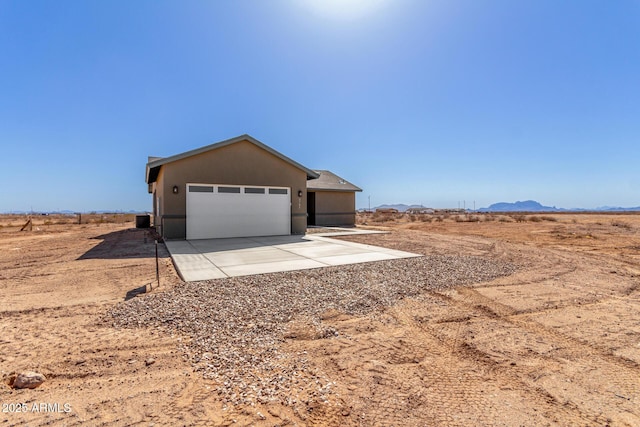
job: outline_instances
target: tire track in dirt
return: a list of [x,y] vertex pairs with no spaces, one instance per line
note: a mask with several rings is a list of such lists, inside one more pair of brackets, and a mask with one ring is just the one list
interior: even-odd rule
[[[613,420],[621,421],[621,414],[633,421],[630,425],[640,421],[635,415],[623,415],[627,412],[633,414],[634,405],[630,398],[623,402],[618,396],[637,396],[639,390],[637,378],[640,378],[640,368],[637,362],[613,354],[609,349],[602,348],[556,331],[529,319],[519,317],[518,313],[478,293],[477,289],[459,288],[457,297],[447,297],[461,309],[485,311],[484,316],[493,320],[498,324],[496,328],[513,331],[510,336],[531,334],[539,341],[549,344],[552,348],[552,355],[532,355],[523,350],[519,356],[525,359],[525,363],[535,366],[535,370],[525,370],[520,378],[524,386],[536,388],[545,394],[553,397],[556,402],[564,402],[563,407],[572,407],[576,410],[587,415],[593,422],[609,422]],[[479,352],[484,358],[497,359],[501,362],[510,356],[494,352],[488,353],[465,340],[465,346]],[[539,379],[547,376],[565,378],[566,387],[557,386],[557,380],[547,384]],[[607,396],[589,391],[598,388],[598,384],[607,384],[609,388]],[[572,396],[580,396],[581,402],[576,402],[572,399],[564,398],[568,389]],[[590,378],[593,372],[598,372],[598,383]],[[569,366],[564,361],[572,361]]]
[[467,288],[458,288],[457,291],[463,300],[457,298],[444,295],[442,296],[453,302],[471,309],[478,309],[485,312],[486,316],[491,318],[495,318],[520,328],[546,337],[555,342],[562,344],[562,347],[568,347],[575,348],[576,353],[584,354],[605,359],[612,363],[617,364],[622,368],[640,369],[640,365],[635,362],[615,355],[605,348],[597,346],[592,343],[580,340],[564,334],[540,324],[529,320],[520,318],[523,314],[529,314],[529,312],[523,313],[508,306],[500,304],[489,298],[479,293],[477,289]]
[[[597,350],[601,357],[617,357],[606,348],[597,346],[592,343],[576,339],[565,335],[534,322],[518,322],[512,316],[555,311],[562,308],[579,305],[597,304],[611,298],[627,297],[637,291],[640,287],[640,283],[634,282],[625,287],[620,286],[611,293],[607,294],[583,296],[555,304],[553,308],[544,308],[516,309],[508,305],[499,303],[495,300],[480,293],[481,289],[495,287],[491,284],[478,284],[471,287],[458,287],[454,293],[446,292],[432,292],[433,295],[440,295],[454,301],[461,302],[467,306],[483,310],[489,318],[493,316],[504,318],[510,322],[529,329],[533,332],[551,334],[558,340],[570,340],[573,344],[586,346],[583,351]],[[575,278],[571,275],[579,270],[580,260],[575,257],[565,256],[550,251],[548,252],[567,262],[571,261],[573,267],[570,272],[558,275],[557,272],[550,271],[547,280],[520,282],[517,277],[522,273],[515,273],[515,279],[512,285],[524,287],[536,283],[543,283],[549,280],[561,277],[565,279],[562,283],[563,287],[570,289],[585,295],[585,284],[573,284],[581,279]],[[635,362],[624,360],[625,363],[631,362],[631,366],[638,366]],[[598,269],[602,270],[609,270],[605,264]],[[510,278],[500,278],[499,281],[506,281]],[[596,284],[590,288],[599,288]],[[606,279],[605,275],[601,281]],[[456,294],[463,298],[458,298]]]
[[[458,358],[474,366],[474,371],[485,373],[484,381],[490,380],[498,382],[498,387],[522,391],[527,390],[524,394],[527,400],[534,403],[534,407],[538,408],[542,413],[559,417],[567,424],[583,425],[587,423],[600,423],[606,421],[599,414],[584,410],[575,406],[560,404],[555,397],[542,388],[538,387],[531,388],[529,383],[523,380],[515,365],[504,365],[494,359],[491,354],[486,353],[461,336],[458,329],[455,335],[451,336],[444,333],[437,328],[437,323],[422,323],[415,320],[415,311],[422,311],[422,308],[415,308],[409,312],[403,309],[399,314],[407,326],[414,330],[417,336],[426,336],[434,337],[441,342],[444,348],[448,349],[452,358]],[[472,310],[479,308],[478,304],[473,303],[465,308]],[[452,309],[457,312],[461,307],[453,300]],[[491,419],[487,419],[487,423],[491,423]],[[463,319],[461,323],[468,322]]]
[[[14,321],[22,327],[2,327],[2,336],[6,338],[2,346],[2,366],[11,365],[15,370],[34,369],[46,375],[47,381],[43,386],[35,390],[1,390],[0,395],[3,401],[24,401],[30,404],[34,402],[69,403],[72,409],[71,414],[33,413],[11,416],[5,425],[48,425],[55,424],[128,425],[144,420],[150,408],[154,407],[154,396],[161,394],[166,382],[171,380],[173,373],[168,367],[180,362],[180,355],[174,340],[145,331],[120,331],[94,323],[102,308],[98,305],[92,308],[53,310],[57,315],[48,317],[47,325],[41,325],[38,317],[30,316],[28,312],[14,316]],[[63,326],[68,324],[75,324],[73,331]],[[145,363],[151,356],[154,360],[149,364]],[[45,316],[49,309],[41,311]]]
[[[423,315],[426,308],[406,317],[395,315],[395,320],[387,323],[401,323],[411,330],[417,324],[424,333],[410,332],[427,345],[432,361],[425,355],[419,365],[428,365],[432,378],[438,385],[440,399],[433,396],[424,399],[425,385],[420,381],[408,392],[423,406],[435,405],[448,413],[464,416],[465,412],[460,403],[486,398],[486,394],[479,394],[459,385],[467,382],[460,377],[458,363],[469,363],[471,372],[481,372],[470,384],[498,382],[500,390],[511,391],[507,401],[513,401],[513,393],[519,394],[526,403],[522,403],[523,424],[604,425],[613,420],[624,424],[623,409],[608,410],[606,406],[615,407],[610,399],[590,398],[581,389],[590,385],[574,386],[573,395],[584,395],[581,403],[564,397],[563,390],[540,381],[539,369],[551,364],[554,370],[550,374],[576,380],[557,359],[562,357],[575,359],[576,369],[588,370],[589,365],[581,366],[592,357],[593,347],[526,320],[520,321],[515,317],[526,312],[537,312],[539,308],[521,310],[482,295],[478,292],[484,288],[500,287],[525,288],[532,285],[547,285],[560,281],[571,291],[584,293],[585,287],[572,282],[580,275],[580,266],[572,255],[566,255],[556,250],[509,244],[479,247],[495,258],[497,252],[517,249],[518,254],[507,257],[516,261],[527,258],[522,270],[511,276],[465,288],[457,288],[455,292],[431,293],[432,297],[446,302],[450,307],[438,316]],[[363,413],[360,425],[367,425],[366,419],[376,426],[376,420],[389,420],[390,426],[394,422],[388,413],[403,413],[406,418],[400,425],[421,425],[417,420],[430,420],[427,424],[443,425],[496,424],[496,414],[485,417],[481,411],[475,411],[463,421],[442,415],[417,411],[408,415],[408,404],[397,404],[398,400],[392,398],[407,386],[407,372],[394,374],[393,369],[394,363],[413,373],[410,364],[414,351],[403,353],[400,347],[390,348],[388,343],[376,342],[374,345],[357,350],[369,356],[375,355],[387,369],[379,369],[374,373],[359,379],[369,381],[372,391],[370,396],[363,396],[355,407]],[[526,351],[519,355],[518,363],[509,364],[509,354],[496,358],[496,353],[477,346],[472,337],[468,337],[468,323],[481,324],[489,320],[493,321],[498,329],[508,325],[512,330],[512,335],[526,334],[534,345],[542,348],[541,354],[527,355]],[[611,374],[622,368],[632,368],[621,375],[622,384],[613,373],[605,379],[621,389],[632,384],[623,378],[638,378],[635,367],[606,351],[598,351],[596,360],[607,365],[604,370]],[[453,361],[436,376],[439,359],[448,357]],[[574,352],[559,353],[561,349],[575,345],[582,346]],[[556,304],[555,309],[572,306],[576,301],[562,301],[563,305]],[[586,357],[576,359],[582,348],[590,350]],[[361,364],[352,368],[357,372],[367,371]],[[517,417],[505,421],[503,425],[513,425]],[[391,409],[385,407],[387,401],[397,402]],[[581,303],[598,300],[590,297],[581,299]],[[442,330],[439,326],[450,323],[451,328]],[[403,378],[403,384],[398,384],[393,378]],[[442,390],[457,390],[453,396]],[[530,412],[531,405],[539,409],[534,413]],[[394,391],[385,394],[386,386]],[[545,354],[545,346],[549,348],[550,354]],[[526,366],[527,361],[533,364],[533,368]]]
[[[404,303],[387,310],[388,319],[384,322],[391,330],[376,336],[379,325],[358,329],[356,336],[366,333],[366,346],[352,344],[349,356],[338,350],[342,362],[322,367],[330,378],[340,378],[348,384],[347,391],[368,389],[369,392],[349,401],[359,425],[519,425],[542,424],[582,425],[603,424],[607,421],[597,413],[558,400],[544,388],[520,377],[521,373],[511,365],[505,366],[467,340],[460,331],[466,322],[515,315],[517,310],[507,305],[491,301],[491,309],[487,309],[488,300],[478,301],[461,306],[455,299],[439,293],[426,294],[439,301],[437,315],[432,315],[433,301],[422,301],[413,307]],[[483,238],[458,238],[440,237],[434,240],[430,234],[429,243],[438,240],[438,246],[464,248],[464,253],[469,255],[468,246],[472,243],[471,253],[518,261],[525,259],[522,272],[477,286],[511,286],[560,279],[575,272],[577,267],[568,263],[565,257],[516,244],[489,243]],[[453,336],[443,332],[440,326],[445,322],[452,324],[454,332]],[[401,337],[392,336],[395,329],[404,332]],[[330,324],[340,331],[342,325]],[[405,245],[398,249],[409,250]]]
[[[338,424],[327,423],[323,425],[368,425],[403,426],[443,425],[455,426],[478,425],[513,425],[515,419],[519,425],[548,424],[559,418],[564,425],[586,425],[602,421],[596,415],[560,404],[542,389],[528,389],[516,375],[464,341],[453,338],[439,332],[437,323],[415,321],[430,307],[422,301],[406,301],[387,310],[379,319],[355,318],[330,324],[342,333],[340,338],[305,346],[312,353],[322,347],[328,348],[329,355],[318,368],[338,382],[338,392],[349,409],[349,417]],[[451,314],[458,306],[452,305],[446,313]]]
[[[1,296],[0,329],[0,374],[5,380],[13,371],[34,370],[44,373],[48,380],[35,390],[13,390],[8,387],[0,387],[0,402],[70,404],[71,413],[39,412],[0,414],[2,426],[73,425],[117,426],[155,423],[159,425],[193,425],[204,420],[217,420],[215,414],[203,414],[192,408],[199,408],[208,392],[206,383],[190,369],[178,347],[178,338],[160,333],[152,329],[121,330],[103,325],[101,318],[108,307],[124,299],[127,293],[155,276],[154,246],[143,242],[143,231],[133,229],[128,225],[106,225],[101,227],[71,228],[62,233],[37,235],[2,236],[0,243]],[[169,260],[161,258],[161,271],[164,287],[178,282]],[[111,243],[101,246],[103,239],[112,239]]]
[[[500,425],[640,425],[638,398],[640,390],[637,350],[633,336],[638,333],[638,324],[631,318],[621,318],[622,313],[633,314],[639,286],[637,278],[638,266],[637,260],[617,257],[617,234],[603,248],[602,241],[573,241],[558,246],[547,236],[532,239],[510,226],[500,240],[477,237],[496,244],[483,246],[472,238],[426,233],[422,236],[411,235],[411,243],[404,243],[404,232],[371,239],[368,243],[384,245],[389,242],[397,249],[428,253],[435,251],[467,253],[484,251],[484,256],[512,261],[521,267],[514,275],[450,292],[440,292],[429,295],[445,302],[436,305],[420,300],[415,311],[403,304],[401,310],[407,314],[406,325],[414,320],[427,329],[426,333],[436,338],[430,350],[435,362],[428,364],[431,373],[437,370],[437,362],[451,355],[449,373],[459,372],[455,361],[469,363],[485,375],[487,384],[494,378],[506,390],[517,391],[533,405],[524,404],[525,411],[536,405],[544,415],[540,418],[514,417],[504,422],[496,416],[483,424]],[[463,425],[455,420],[440,417],[427,424]],[[502,409],[515,403],[511,393],[501,403]],[[593,327],[581,328],[586,320],[580,317],[596,322]],[[478,425],[486,418],[479,416],[467,424]],[[608,334],[612,336],[603,346],[600,337]],[[617,310],[611,315],[602,314],[607,308]],[[439,390],[447,390],[447,381],[442,381]],[[457,403],[452,395],[447,410]],[[571,228],[572,224],[562,224],[563,228]],[[615,350],[620,345],[628,346]]]

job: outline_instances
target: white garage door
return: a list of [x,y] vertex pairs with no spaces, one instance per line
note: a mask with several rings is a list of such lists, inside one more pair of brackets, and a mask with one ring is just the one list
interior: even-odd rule
[[202,184],[187,184],[186,205],[186,231],[187,239],[197,239],[239,237],[279,235],[290,235],[290,189],[280,187],[245,186]]

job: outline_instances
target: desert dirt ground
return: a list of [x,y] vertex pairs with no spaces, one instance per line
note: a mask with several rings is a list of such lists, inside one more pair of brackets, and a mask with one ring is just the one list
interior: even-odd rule
[[[155,246],[151,237],[128,222],[99,216],[79,225],[72,220],[36,219],[32,231],[18,232],[23,218],[0,218],[0,372],[5,384],[0,386],[0,425],[254,425],[383,426],[554,425],[635,426],[640,424],[640,215],[555,214],[551,215],[415,215],[364,216],[358,219],[362,226],[388,230],[390,234],[343,237],[349,240],[431,255],[471,256],[516,265],[516,273],[486,282],[426,292],[360,316],[328,310],[318,321],[338,333],[332,337],[304,336],[282,339],[280,351],[293,354],[305,353],[313,369],[334,382],[334,391],[328,402],[309,402],[303,411],[271,402],[252,406],[231,406],[213,391],[217,385],[196,372],[180,348],[190,337],[146,327],[116,328],[105,322],[105,312],[131,298],[144,298],[182,285],[163,246],[159,244],[161,286],[143,294],[155,280]],[[8,384],[13,373],[30,369],[47,375],[47,381],[35,390],[13,390]],[[59,404],[58,411],[34,411],[40,403]]]

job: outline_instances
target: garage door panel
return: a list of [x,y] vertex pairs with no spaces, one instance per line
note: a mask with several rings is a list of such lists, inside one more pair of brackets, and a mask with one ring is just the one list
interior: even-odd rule
[[[251,192],[245,192],[245,187],[227,185],[223,186],[211,185],[216,191],[203,191],[204,184],[198,184],[195,192],[187,190],[187,239],[194,239],[238,237],[276,235],[290,235],[290,190],[282,188],[248,186]],[[241,189],[239,193],[221,192],[219,187],[226,187],[222,191],[231,191],[230,187],[237,187]],[[285,194],[271,194],[269,189],[275,189],[279,193],[285,192]],[[258,188],[264,188],[264,193],[260,194]]]

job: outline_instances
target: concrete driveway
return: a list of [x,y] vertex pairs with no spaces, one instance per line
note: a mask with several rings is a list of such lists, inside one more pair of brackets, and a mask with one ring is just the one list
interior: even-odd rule
[[302,236],[278,236],[181,241],[165,241],[179,275],[186,281],[194,281],[277,272],[299,270],[340,265],[421,256],[416,254],[369,245],[337,240],[313,234]]

